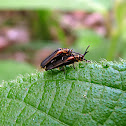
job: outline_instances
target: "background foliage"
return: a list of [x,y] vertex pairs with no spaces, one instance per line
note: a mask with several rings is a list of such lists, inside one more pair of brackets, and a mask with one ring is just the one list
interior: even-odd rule
[[7,61],[0,61],[0,81],[5,80],[15,79],[16,76],[20,74],[25,75],[23,74],[28,73],[35,72],[35,68],[34,67],[29,65],[30,64],[24,63],[20,63],[15,61],[11,61],[9,60]]
[[[74,2],[71,0],[67,0],[61,1],[57,0],[49,1],[38,0],[37,2],[35,1],[24,0],[20,1],[11,0],[5,0],[1,2],[0,7],[1,11],[1,15],[5,11],[11,11],[9,10],[15,11],[26,10],[27,8],[28,13],[24,13],[26,18],[27,26],[30,26],[29,29],[31,36],[32,36],[30,42],[27,44],[19,45],[21,44],[14,44],[8,47],[1,51],[1,54],[8,53],[8,54],[15,53],[18,51],[24,52],[28,57],[25,61],[36,65],[35,63],[36,57],[43,59],[41,55],[35,55],[36,51],[43,49],[52,50],[51,52],[58,47],[67,47],[72,48],[76,51],[83,53],[85,48],[90,44],[90,52],[88,55],[88,59],[98,61],[103,58],[110,60],[118,60],[120,57],[126,59],[126,53],[125,49],[126,43],[126,28],[125,17],[126,7],[125,9],[126,4],[125,0],[115,0],[117,1],[109,0],[106,3],[106,0],[74,0]],[[98,13],[102,15],[105,23],[105,28],[108,34],[102,36],[95,31],[91,28],[75,28],[71,29],[67,28],[67,29],[62,28],[61,23],[62,12],[68,13],[73,12],[78,10],[83,11],[87,13]],[[23,19],[20,13],[15,17],[16,20],[6,17],[7,19],[3,26],[1,23],[2,28],[7,26],[12,27],[15,23],[19,21],[23,22]],[[39,67],[39,64],[41,60],[37,62],[37,67]],[[73,40],[68,36],[74,36]],[[92,17],[92,21],[96,19]],[[39,53],[45,53],[44,51]],[[10,67],[13,69],[13,65]],[[53,29],[53,34],[51,33]],[[5,76],[3,79],[7,78]]]

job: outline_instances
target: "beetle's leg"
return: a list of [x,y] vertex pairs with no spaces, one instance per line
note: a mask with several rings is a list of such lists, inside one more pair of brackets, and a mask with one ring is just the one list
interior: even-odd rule
[[73,64],[73,68],[75,69],[74,62]]
[[88,62],[92,62],[90,60],[86,60],[84,57],[84,61],[88,63]]
[[62,66],[62,69],[61,67],[60,71],[64,71],[64,75],[65,74],[66,68],[66,66]]
[[63,65],[60,69],[60,71],[64,71],[64,67]]
[[66,64],[64,67],[64,75],[66,72]]

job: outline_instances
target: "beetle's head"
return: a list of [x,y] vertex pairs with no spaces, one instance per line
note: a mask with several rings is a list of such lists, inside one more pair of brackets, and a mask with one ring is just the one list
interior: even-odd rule
[[84,55],[79,55],[79,60],[82,61],[83,61]]

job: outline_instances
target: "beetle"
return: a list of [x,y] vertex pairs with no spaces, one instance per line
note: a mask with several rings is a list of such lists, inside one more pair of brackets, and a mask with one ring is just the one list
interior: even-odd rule
[[65,66],[71,64],[73,64],[74,69],[75,69],[74,64],[74,62],[85,61],[87,62],[89,60],[87,60],[83,57],[90,51],[87,51],[90,46],[91,45],[89,45],[86,50],[84,54],[75,53],[75,54],[72,53],[71,55],[67,55],[63,56],[63,59],[58,57],[57,56],[58,60],[57,58],[53,63],[49,62],[45,67],[46,72],[48,70],[49,70],[60,67]]
[[56,50],[44,60],[42,61],[40,65],[42,69],[43,68],[50,62],[52,63],[53,62],[59,57],[62,57],[62,61],[63,59],[64,54],[65,55],[69,55],[69,57],[72,53],[72,50],[71,50],[67,48],[59,48]]

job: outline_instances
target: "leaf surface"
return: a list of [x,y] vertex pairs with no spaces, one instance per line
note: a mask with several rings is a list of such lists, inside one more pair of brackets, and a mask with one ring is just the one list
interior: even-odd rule
[[114,125],[122,126],[126,125],[126,61],[123,60],[117,63],[104,61],[102,60],[100,64],[96,63],[87,63],[81,62],[78,64],[76,64],[76,70],[69,66],[66,69],[66,73],[55,69],[55,70],[44,72],[37,72],[30,75],[28,74],[24,76],[20,76],[15,80],[7,82],[3,82],[0,86],[0,124],[6,126],[10,125],[14,126],[21,125],[26,126],[24,125],[35,126],[41,125],[48,126],[56,126],[69,125],[78,126],[82,125],[85,126],[94,125],[92,126],[103,125],[107,126]]

